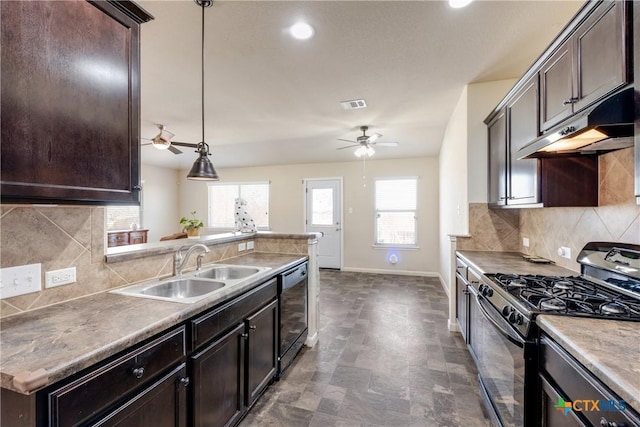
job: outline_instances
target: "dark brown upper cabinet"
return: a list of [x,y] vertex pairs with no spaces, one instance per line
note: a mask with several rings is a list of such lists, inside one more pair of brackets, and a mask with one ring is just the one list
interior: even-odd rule
[[506,152],[507,148],[506,113],[504,110],[496,116],[492,122],[488,124],[488,148],[489,160],[488,169],[488,201],[490,205],[497,206],[502,206],[506,205],[507,195],[507,159]]
[[507,178],[507,205],[516,205],[535,204],[540,202],[539,175],[539,163],[537,159],[524,159],[518,160],[517,155],[518,151],[538,136],[538,79],[533,76],[513,98],[507,106],[508,137],[507,142],[508,163]]
[[542,65],[539,72],[541,88],[540,103],[541,132],[548,130],[565,119],[597,101],[630,81],[631,77],[627,18],[629,14],[629,2],[617,1],[604,1],[588,16]]
[[140,24],[153,18],[131,1],[66,1],[0,1],[1,21],[1,202],[22,203],[139,204],[140,164]]

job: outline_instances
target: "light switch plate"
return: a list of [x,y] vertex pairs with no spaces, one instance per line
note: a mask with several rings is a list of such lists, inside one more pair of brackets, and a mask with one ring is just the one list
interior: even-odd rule
[[524,247],[529,247],[529,238],[525,237],[522,238],[522,243]]
[[4,268],[0,269],[0,299],[36,292],[42,290],[41,275],[41,263]]
[[246,244],[246,249],[249,250],[254,249],[254,241],[248,241]]
[[246,243],[242,242],[244,243],[239,243],[238,246],[238,251],[242,251],[246,250]]

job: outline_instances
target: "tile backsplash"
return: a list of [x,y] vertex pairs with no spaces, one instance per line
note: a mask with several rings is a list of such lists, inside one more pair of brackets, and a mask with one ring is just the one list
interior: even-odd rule
[[[0,317],[25,311],[103,291],[120,286],[172,274],[172,257],[169,253],[144,258],[107,264],[104,259],[106,246],[105,227],[105,207],[60,206],[0,205],[0,268],[36,263],[42,263],[42,282],[44,287],[44,272],[76,266],[77,278],[76,283],[42,290],[38,292],[0,300]],[[266,238],[255,240],[255,251],[296,254],[306,254],[308,249],[307,240]],[[216,262],[239,255],[236,242],[211,246],[211,250],[204,258],[205,263]],[[195,257],[191,258],[188,268],[195,268]]]
[[[575,260],[582,247],[589,241],[610,241],[640,244],[640,206],[636,205],[633,186],[634,168],[633,147],[604,154],[599,157],[599,207],[516,209],[489,209],[486,204],[476,203],[469,205],[469,224],[470,238],[457,238],[457,249],[518,251],[543,257],[551,260],[563,267],[579,272],[580,266]],[[562,258],[556,253],[561,246],[571,248],[571,259]],[[522,237],[529,238],[529,247],[522,246]]]

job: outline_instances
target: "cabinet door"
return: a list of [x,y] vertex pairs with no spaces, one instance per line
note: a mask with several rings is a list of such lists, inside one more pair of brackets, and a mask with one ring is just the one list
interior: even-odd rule
[[541,90],[540,103],[540,116],[541,130],[545,131],[566,118],[573,113],[572,104],[574,100],[572,46],[571,39],[560,46],[556,52],[543,64],[539,72]]
[[275,376],[277,368],[277,345],[276,334],[278,318],[277,313],[277,301],[274,301],[247,319],[246,323],[248,331],[247,356],[247,405],[251,406]]
[[1,190],[3,202],[58,201],[80,203],[139,203],[139,168],[139,22],[131,17],[138,9],[136,5],[121,6],[131,8],[131,15],[121,12],[116,2],[74,0],[70,1],[0,1],[1,17],[1,151]]
[[459,327],[464,340],[467,342],[468,307],[468,294],[467,285],[464,279],[456,273],[456,281],[457,303],[457,313],[456,315]]
[[234,329],[201,351],[191,357],[192,365],[192,381],[193,425],[197,427],[217,427],[235,425],[244,412],[245,339],[245,326],[243,322],[237,325]]
[[157,427],[187,427],[186,387],[189,383],[186,373],[186,365],[183,363],[140,393],[129,399],[121,406],[98,420],[91,423],[92,426],[127,427],[152,426]]
[[574,112],[586,107],[627,82],[627,66],[628,60],[625,49],[625,36],[624,13],[627,6],[626,2],[614,1],[605,1],[588,20],[579,27],[574,37],[574,44],[576,51],[578,101],[574,105]]
[[541,399],[540,401],[542,406],[540,411],[543,427],[586,427],[586,424],[578,418],[573,410],[565,414],[563,410],[558,410],[557,406],[560,398],[564,399],[549,383],[543,376],[540,376],[541,390]]
[[510,205],[539,203],[539,190],[538,159],[524,159],[518,160],[517,155],[519,150],[534,140],[538,135],[538,80],[536,76],[528,82],[507,107],[509,124],[508,128],[509,134],[509,187],[509,195],[506,202]]
[[503,205],[506,203],[507,191],[507,178],[506,174],[507,168],[507,159],[506,152],[507,148],[506,115],[503,110],[497,118],[488,126],[489,166],[488,198],[489,204],[498,205]]

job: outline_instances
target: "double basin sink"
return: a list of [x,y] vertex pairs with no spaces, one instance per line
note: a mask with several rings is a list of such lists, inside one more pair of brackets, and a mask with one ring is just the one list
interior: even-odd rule
[[272,268],[268,267],[260,267],[219,264],[179,276],[175,276],[159,281],[145,282],[110,291],[112,293],[130,296],[185,303],[193,303],[213,295],[215,293],[241,283],[245,283]]

